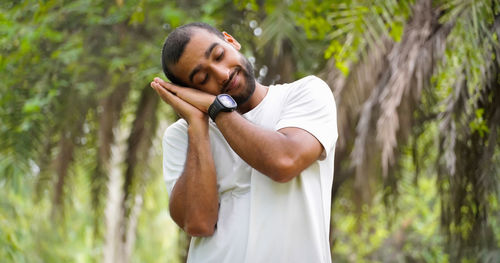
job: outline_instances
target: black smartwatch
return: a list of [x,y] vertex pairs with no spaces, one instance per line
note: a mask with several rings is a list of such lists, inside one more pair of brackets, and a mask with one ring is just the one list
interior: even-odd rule
[[221,95],[217,95],[214,101],[210,106],[208,110],[208,114],[214,122],[216,117],[220,111],[226,112],[230,112],[235,110],[237,108],[237,104],[233,98],[230,95],[226,94],[219,94]]

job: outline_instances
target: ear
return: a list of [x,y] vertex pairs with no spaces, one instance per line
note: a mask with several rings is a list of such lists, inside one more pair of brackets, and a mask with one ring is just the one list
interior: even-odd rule
[[239,51],[241,47],[240,43],[233,37],[231,35],[224,31],[225,32],[222,32],[226,41],[230,44],[237,50]]

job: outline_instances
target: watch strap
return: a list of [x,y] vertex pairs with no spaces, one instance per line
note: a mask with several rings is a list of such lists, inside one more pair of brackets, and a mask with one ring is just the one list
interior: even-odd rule
[[223,106],[220,102],[218,98],[216,97],[213,103],[209,106],[208,113],[208,114],[213,121],[215,122],[215,118],[221,110],[223,107]]
[[221,94],[217,96],[216,97],[213,103],[209,106],[208,113],[208,114],[213,121],[215,122],[215,119],[218,114],[222,111],[226,112],[230,112],[234,110],[237,107],[231,108],[227,107],[220,101],[220,97],[223,96],[227,96],[231,98],[231,99],[233,98],[226,94]]

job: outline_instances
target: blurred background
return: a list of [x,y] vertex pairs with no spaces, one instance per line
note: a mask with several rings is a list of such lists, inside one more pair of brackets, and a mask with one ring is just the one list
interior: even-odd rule
[[500,262],[500,133],[500,3],[496,0],[332,0],[328,1],[198,0],[114,0],[5,0],[0,3],[0,262],[184,262],[189,239],[171,220],[168,213],[168,197],[162,178],[162,158],[161,139],[164,129],[178,117],[149,87],[152,77],[163,76],[160,60],[161,46],[168,33],[178,26],[193,21],[207,22],[233,35],[242,45],[242,53],[254,64],[256,78],[264,84],[289,82],[310,74],[318,75],[330,85],[337,102],[339,136],[336,151],[330,242],[334,262]]

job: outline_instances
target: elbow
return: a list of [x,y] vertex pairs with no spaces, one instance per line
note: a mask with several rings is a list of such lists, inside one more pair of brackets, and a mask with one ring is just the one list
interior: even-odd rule
[[281,158],[276,162],[276,166],[269,177],[273,180],[279,183],[284,183],[288,182],[301,173],[299,172],[297,168],[296,163],[292,158]]
[[218,212],[217,207],[213,210],[203,213],[198,212],[196,213],[190,213],[182,208],[175,206],[171,198],[169,209],[170,215],[173,220],[184,232],[190,236],[203,237],[207,237],[212,236],[215,232],[217,222],[218,218]]
[[189,213],[185,214],[183,220],[181,220],[179,225],[189,236],[198,237],[207,237],[212,236],[215,232],[218,216],[217,209],[214,213],[210,213],[206,214],[202,213]]
[[272,177],[271,178],[272,180],[279,183],[286,183],[290,181],[294,178],[296,177],[296,175],[284,174],[276,174]]
[[186,233],[191,236],[200,237],[208,237],[213,235],[215,231],[215,225],[207,224],[208,223],[194,222],[189,222],[185,224],[183,228]]
[[[180,228],[184,230],[184,232],[190,236],[202,237],[206,237],[211,236],[215,233],[216,220],[205,221],[192,219],[182,219],[178,217],[174,217],[171,211],[171,216],[173,220]],[[215,221],[212,223],[210,222]]]

